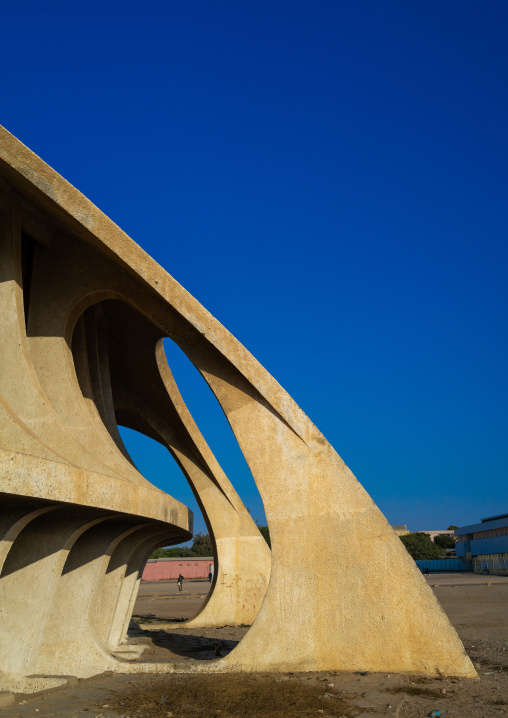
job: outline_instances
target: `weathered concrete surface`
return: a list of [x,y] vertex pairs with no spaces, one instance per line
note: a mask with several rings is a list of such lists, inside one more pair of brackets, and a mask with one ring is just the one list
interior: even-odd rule
[[271,552],[248,512],[201,435],[181,396],[165,359],[161,341],[156,348],[156,356],[161,376],[174,407],[191,438],[202,463],[196,462],[182,444],[174,437],[168,445],[194,489],[203,512],[208,520],[209,529],[217,553],[218,563],[210,593],[205,604],[196,617],[186,623],[189,628],[229,625],[250,625],[256,617],[265,596],[271,570]]
[[[153,547],[186,541],[192,536],[192,515],[187,508],[151,485],[136,469],[122,443],[117,422],[139,430],[161,442],[173,454],[194,489],[216,542],[219,581],[200,620],[202,625],[251,624],[265,595],[270,569],[270,553],[260,533],[207,446],[182,401],[163,355],[163,331],[147,318],[144,283],[113,259],[108,258],[68,231],[67,224],[46,207],[42,213],[12,181],[11,170],[1,162],[2,183],[0,189],[0,461],[1,470],[0,527],[5,529],[0,538],[0,585],[3,597],[0,614],[0,687],[30,690],[34,682],[23,677],[33,674],[73,674],[85,676],[115,667],[120,660],[139,655],[139,649],[123,645],[144,564]],[[22,156],[26,150],[3,131],[2,140]],[[224,587],[226,577],[231,577],[231,587]],[[232,581],[241,572],[245,581]]]
[[[15,546],[31,523],[45,527],[58,555],[44,558],[43,583],[49,606],[31,639],[23,639],[22,657],[2,667],[12,675],[74,673],[85,676],[106,668],[138,671],[144,668],[120,662],[114,649],[123,634],[144,559],[155,545],[178,543],[191,536],[191,516],[186,508],[149,484],[133,465],[119,437],[117,422],[146,433],[169,448],[193,488],[215,540],[219,569],[215,588],[201,616],[192,625],[249,621],[259,612],[244,640],[230,655],[199,670],[360,670],[474,676],[474,670],[456,634],[415,565],[378,509],[328,442],[281,387],[236,339],[173,279],[92,204],[6,131],[0,130],[0,144],[0,308],[0,466],[8,537],[3,544],[6,564],[13,549],[11,571],[0,575],[11,595],[39,570],[30,567],[30,551],[24,564]],[[272,540],[272,567],[265,544],[188,413],[169,370],[160,344],[164,336],[176,342],[205,378],[224,411],[253,474],[263,500]],[[50,532],[49,514],[34,515],[56,502],[54,534]],[[323,560],[323,545],[328,546],[323,573],[314,574],[315,556]],[[59,626],[56,618],[68,600],[70,621]],[[74,633],[84,645],[82,656],[71,655]],[[15,538],[22,502],[28,523]],[[13,621],[18,619],[13,598],[7,603]],[[106,604],[98,611],[93,596],[99,595]],[[88,604],[75,597],[76,592],[89,597]],[[333,590],[324,591],[332,575]]]

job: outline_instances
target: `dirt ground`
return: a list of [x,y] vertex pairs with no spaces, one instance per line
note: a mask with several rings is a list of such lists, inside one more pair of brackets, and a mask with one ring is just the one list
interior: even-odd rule
[[[343,694],[351,708],[351,715],[360,718],[391,715],[395,718],[412,718],[427,716],[433,711],[439,711],[442,718],[478,718],[508,715],[508,578],[483,576],[471,574],[441,574],[428,576],[428,581],[459,634],[479,673],[479,680],[427,679],[397,675],[336,672],[267,676],[267,682],[296,681],[312,687],[321,686],[323,694],[316,703],[315,718],[340,718],[340,714],[332,713],[326,707],[327,695]],[[180,621],[195,614],[210,588],[207,581],[184,582],[184,590],[178,594],[174,582],[153,582],[143,584],[135,607],[131,635],[132,641],[146,646],[140,662],[184,662],[207,661],[226,654],[235,647],[249,628],[196,629],[192,631],[178,626]],[[147,675],[125,676],[104,674],[87,680],[74,681],[73,685],[35,696],[17,696],[14,705],[0,710],[0,718],[93,718],[143,718],[143,713],[128,712],[129,704],[125,703],[125,712],[114,712],[108,705],[131,691],[146,688],[153,678]],[[187,704],[165,712],[173,718],[189,718],[195,709]],[[168,674],[164,679],[168,681],[168,692],[175,675]],[[244,717],[256,718],[245,705]]]

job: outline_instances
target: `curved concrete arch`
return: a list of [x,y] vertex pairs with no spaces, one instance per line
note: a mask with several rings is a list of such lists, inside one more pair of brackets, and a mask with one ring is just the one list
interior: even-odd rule
[[139,545],[144,543],[145,537],[153,533],[155,528],[149,523],[145,523],[136,526],[133,530],[129,530],[118,536],[110,544],[105,551],[94,591],[90,602],[89,617],[93,617],[94,634],[97,642],[107,651],[109,637],[117,606],[118,598],[125,575],[127,564],[131,556]]
[[82,533],[69,552],[60,577],[51,605],[51,612],[47,620],[33,668],[33,674],[54,674],[58,668],[61,674],[86,676],[105,670],[113,670],[117,659],[107,650],[101,629],[102,614],[97,615],[97,604],[93,596],[102,595],[107,601],[104,613],[112,608],[104,581],[111,555],[120,542],[129,535],[146,527],[133,518],[125,519],[117,517],[106,519],[101,525],[93,526]]
[[[44,336],[44,298],[31,283],[28,296],[23,258],[21,214],[27,208],[18,195],[0,182],[0,433],[0,462],[2,466],[2,492],[0,504],[0,563],[3,568],[0,580],[0,689],[28,691],[55,684],[54,680],[28,679],[29,673],[60,675],[76,653],[74,626],[65,611],[70,602],[64,590],[80,586],[62,574],[61,568],[70,549],[84,531],[104,520],[104,510],[125,512],[137,530],[149,525],[156,534],[163,529],[168,541],[179,543],[192,537],[192,515],[187,508],[151,485],[131,465],[111,438],[111,401],[108,406],[110,425],[107,429],[102,418],[95,426],[93,439],[86,448],[72,430],[72,416],[66,416],[61,405],[50,398],[51,391],[64,398],[71,386],[63,380],[67,367],[51,362],[54,355],[37,346],[36,335]],[[81,661],[74,666],[87,675],[116,665],[118,661],[111,647],[102,648],[95,638],[93,623],[85,623],[82,628],[87,637],[80,649]],[[95,585],[104,598],[104,612],[115,613],[114,592],[106,589],[110,583],[106,568]],[[107,372],[99,375],[100,390],[94,399],[108,399]],[[68,636],[57,651],[52,639],[55,624]],[[116,472],[107,467],[107,441],[116,455]],[[34,324],[38,307],[42,308],[41,325]],[[60,342],[59,337],[48,337],[52,347]],[[98,356],[98,369],[104,370],[104,361]],[[52,252],[49,239],[44,245],[44,251]],[[133,610],[129,601],[123,610]],[[130,616],[121,616],[123,626]],[[63,610],[55,615],[56,606]],[[17,648],[12,653],[13,640]]]
[[[0,585],[2,592],[2,598],[0,610],[0,635],[3,639],[0,643],[0,690],[27,690],[27,684],[24,678],[25,673],[23,669],[26,663],[27,643],[33,633],[23,623],[21,651],[21,670],[15,670],[19,667],[18,652],[13,658],[11,654],[13,644],[8,642],[8,638],[12,638],[12,632],[24,617],[23,612],[18,605],[17,600],[12,600],[13,581],[8,579],[6,583],[1,580],[1,575],[5,562],[19,535],[29,526],[31,522],[59,508],[58,504],[44,504],[28,497],[19,498],[4,495],[0,504]],[[33,690],[45,687],[36,683]]]
[[229,624],[238,625],[248,625],[253,622],[263,602],[270,578],[271,564],[271,552],[255,523],[226,475],[223,471],[198,428],[183,399],[166,360],[162,340],[156,346],[157,364],[168,395],[200,456],[214,478],[213,484],[197,463],[190,460],[186,451],[173,437],[169,445],[177,458],[191,478],[209,519],[217,550],[218,568],[215,573],[213,589],[198,615],[186,624],[192,627]]
[[[270,551],[253,520],[211,451],[184,403],[167,363],[159,330],[150,324],[129,305],[116,301],[107,301],[102,304],[109,319],[112,360],[110,369],[113,375],[113,401],[117,415],[124,418],[124,425],[143,432],[167,447],[181,468],[194,493],[214,542],[216,566],[214,581],[205,603],[196,617],[185,624],[190,627],[252,624],[265,595],[270,573]],[[128,335],[127,326],[134,336],[143,338],[142,346],[135,355],[124,340]]]
[[[9,493],[35,497],[41,500],[75,501],[77,505],[114,510],[122,499],[123,522],[165,521],[174,525],[175,540],[189,533],[191,518],[180,504],[156,491],[136,473],[106,427],[112,423],[110,388],[104,386],[94,399],[101,420],[97,453],[92,445],[85,449],[78,438],[84,427],[68,427],[52,404],[62,405],[53,396],[49,402],[45,389],[59,393],[51,367],[44,364],[45,341],[62,367],[70,355],[65,336],[75,304],[94,291],[108,291],[127,297],[145,319],[138,337],[130,326],[128,332],[136,360],[143,355],[148,330],[173,339],[205,378],[224,411],[261,493],[272,538],[272,567],[265,599],[250,631],[236,649],[226,657],[194,670],[360,670],[470,676],[476,674],[455,632],[417,568],[377,507],[325,438],[278,383],[229,332],[98,209],[7,132],[0,129],[0,172],[7,184],[0,191],[0,305],[5,322],[0,323],[0,393],[4,398],[1,419],[7,433],[0,440],[0,459],[10,456],[4,484]],[[179,420],[171,448],[190,474],[198,464],[210,481],[197,492],[213,496],[216,488],[233,507],[232,495],[182,409],[180,415],[171,399],[161,408],[156,395],[161,375],[154,372],[143,387],[143,401],[170,425]],[[35,317],[40,301],[45,310],[37,341],[31,343],[36,369],[32,366],[23,329],[23,306],[29,306],[31,265],[26,258],[16,265],[15,250],[22,228],[40,236],[45,250],[36,252],[33,275],[45,290],[42,294],[33,284]],[[85,660],[63,661],[67,668],[85,673],[106,665],[129,670],[96,644],[91,624],[84,621],[78,627],[89,648]],[[79,577],[87,596],[103,565],[97,556],[88,568],[62,573],[55,598],[60,600],[66,583]],[[39,653],[41,673],[51,645],[49,633]],[[99,541],[103,563],[109,545],[104,538]],[[78,396],[79,416],[85,416],[85,402]],[[48,285],[51,267],[61,267]],[[220,505],[209,508],[211,521]],[[76,280],[76,260],[83,275]],[[123,364],[112,360],[121,375]],[[192,479],[199,483],[203,477],[196,472]],[[112,464],[113,474],[101,468]],[[318,558],[323,569],[314,570]],[[330,548],[323,558],[322,545]]]
[[167,544],[168,538],[161,534],[157,541],[155,536],[140,545],[132,557],[127,568],[125,585],[126,590],[123,596],[124,600],[128,601],[128,609],[123,624],[119,620],[114,622],[109,640],[113,646],[119,635],[118,643],[123,644],[127,642],[127,637],[129,620],[132,615],[143,571],[151,553],[157,548]]
[[28,501],[11,503],[4,501],[1,508],[0,519],[0,575],[7,556],[20,532],[33,520],[50,511],[54,511],[59,505],[53,505],[39,506],[35,508],[35,502],[29,503]]
[[2,637],[0,644],[0,663],[8,673],[29,675],[31,658],[37,654],[64,563],[72,546],[82,533],[104,519],[98,515],[93,519],[89,512],[84,512],[77,507],[73,510],[60,506],[50,512],[46,511],[28,522],[17,536],[4,564],[0,578],[2,589],[2,610],[0,614],[0,633]]
[[139,539],[130,555],[125,557],[125,566],[123,579],[118,594],[114,614],[111,621],[110,628],[107,638],[107,644],[111,650],[116,650],[124,642],[127,632],[143,571],[149,556],[155,549],[170,540],[165,529],[152,529],[145,531]]
[[[27,339],[32,365],[49,403],[65,426],[67,431],[86,453],[87,459],[100,457],[102,473],[110,473],[134,483],[147,484],[145,480],[131,463],[121,442],[112,411],[107,362],[107,342],[101,341],[99,317],[75,328],[74,335],[79,338],[80,330],[87,333],[87,340],[78,356],[76,348],[71,352],[70,341],[65,335],[65,329],[69,322],[68,311],[83,299],[84,288],[71,273],[69,285],[62,287],[57,278],[64,270],[64,266],[47,259],[47,252],[40,252],[44,260],[35,265],[31,291],[32,297],[28,320]],[[90,395],[85,403],[74,369],[75,364],[78,359],[90,386]],[[79,267],[82,258],[77,255],[75,264]]]
[[[51,376],[61,386],[62,376],[55,372],[55,365],[51,364],[46,372],[35,372],[24,325],[21,270],[21,231],[15,209],[18,203],[13,198],[1,219],[0,230],[2,237],[0,244],[0,263],[2,267],[3,280],[0,284],[0,303],[6,313],[0,327],[0,340],[3,346],[4,367],[0,375],[0,393],[15,415],[19,425],[26,425],[45,449],[49,449],[55,456],[75,466],[84,466],[88,469],[100,472],[111,473],[102,461],[98,460],[96,455],[87,451],[73,436],[65,422],[55,409],[39,379],[43,376]],[[48,362],[48,352],[42,352],[44,362]],[[125,471],[123,466],[121,478],[125,479]],[[39,307],[36,301],[32,308]],[[140,477],[137,481],[146,481]]]
[[[12,202],[6,202],[4,196],[2,204],[7,204],[0,218],[0,265],[2,269],[2,280],[0,284],[0,304],[3,310],[3,320],[0,324],[0,341],[2,345],[3,365],[0,374],[0,392],[15,416],[36,435],[44,448],[53,452],[61,436],[61,446],[65,443],[69,444],[69,437],[48,405],[31,368],[27,349],[22,316],[22,290],[18,283],[21,271],[15,260],[15,249],[16,241],[20,236],[15,227],[12,216]],[[79,452],[75,452],[71,443],[62,454],[56,449],[55,454],[74,464],[79,461]]]

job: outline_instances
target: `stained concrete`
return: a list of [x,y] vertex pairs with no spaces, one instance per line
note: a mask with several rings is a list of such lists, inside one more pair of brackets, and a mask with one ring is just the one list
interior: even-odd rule
[[[143,563],[153,548],[183,542],[192,535],[192,516],[188,508],[150,484],[135,467],[121,441],[118,424],[141,431],[168,448],[194,490],[212,537],[218,570],[206,606],[188,627],[254,623],[243,640],[229,655],[198,669],[207,671],[360,670],[471,676],[476,674],[456,634],[411,558],[375,504],[321,433],[270,374],[216,319],[88,200],[3,128],[0,134],[0,454],[2,486],[0,556],[4,562],[0,582],[5,588],[3,641],[14,641],[11,625],[21,626],[20,614],[36,606],[33,619],[21,627],[20,650],[2,653],[0,689],[36,673],[55,676],[68,672],[85,677],[104,670],[144,671],[142,664],[131,666],[124,657],[137,651],[124,643]],[[176,342],[204,377],[224,411],[259,488],[271,534],[272,554],[186,408],[167,363],[161,343],[166,336]],[[37,593],[28,597],[35,580]],[[14,597],[28,594],[19,604]]]

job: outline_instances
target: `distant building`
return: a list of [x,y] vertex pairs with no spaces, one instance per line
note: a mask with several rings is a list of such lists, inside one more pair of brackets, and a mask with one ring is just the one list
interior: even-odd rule
[[144,581],[164,580],[177,579],[180,573],[186,579],[208,579],[210,572],[214,574],[214,557],[185,558],[180,558],[171,558],[149,559],[143,572],[142,579]]
[[498,572],[508,572],[508,513],[481,519],[481,523],[462,527],[454,531],[458,540],[456,544],[456,554],[472,561],[475,570],[481,571],[486,570],[492,570]]
[[[417,533],[426,533],[433,542],[437,536],[444,536],[444,535],[453,537],[455,532],[452,530],[433,530],[429,531],[425,530],[421,530]],[[406,525],[393,525],[392,528],[398,536],[403,536],[407,535],[411,533],[416,533],[418,532],[412,532],[408,530]]]
[[420,531],[430,536],[431,540],[434,541],[437,536],[448,536],[453,537],[457,533],[453,530],[430,530],[432,531],[425,530]]
[[391,527],[397,535],[400,536],[408,535],[411,532],[408,530],[406,525],[395,525]]

